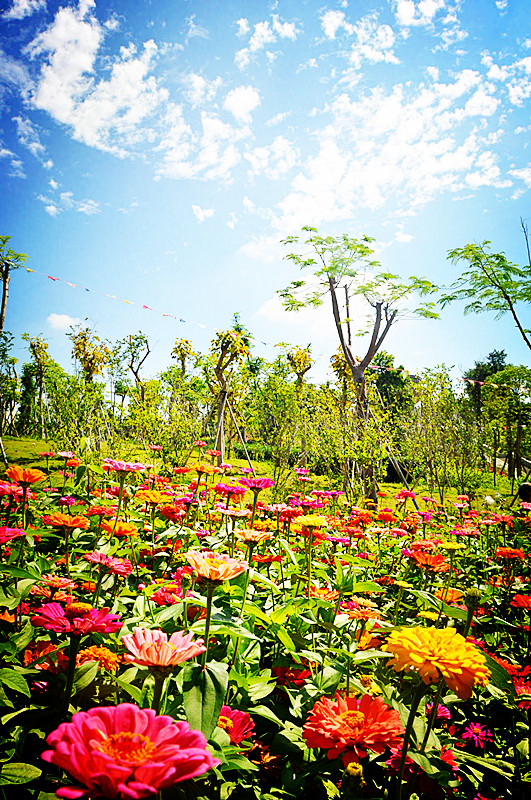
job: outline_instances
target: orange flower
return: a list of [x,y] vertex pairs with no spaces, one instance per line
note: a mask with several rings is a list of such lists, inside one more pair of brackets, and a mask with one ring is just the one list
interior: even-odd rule
[[90,526],[90,522],[86,517],[80,516],[72,516],[58,512],[43,517],[43,522],[54,527],[71,528],[78,528],[86,531]]
[[450,604],[459,602],[463,597],[463,592],[460,591],[454,588],[449,587],[446,589],[439,589],[435,594],[436,598],[443,600],[446,604]]
[[498,559],[509,560],[517,559],[522,561],[525,557],[523,550],[517,548],[501,547],[496,550],[496,556]]
[[138,536],[139,532],[135,524],[125,522],[121,520],[118,520],[115,527],[113,521],[103,520],[101,525],[102,529],[111,534],[112,534],[114,528],[114,535],[117,537],[129,537]]
[[97,661],[101,667],[110,672],[114,672],[120,662],[120,656],[111,651],[110,649],[103,646],[91,646],[79,652],[77,660],[77,666],[90,661]]
[[6,475],[12,480],[22,486],[28,486],[32,484],[46,479],[47,475],[39,469],[23,468],[17,465],[12,465],[6,469]]
[[157,490],[139,490],[135,496],[135,500],[146,503],[156,505],[167,503],[169,499],[169,495],[164,493]]
[[274,539],[273,534],[265,532],[260,532],[248,529],[243,529],[236,532],[238,537],[238,538],[247,543],[262,543],[269,540]]
[[447,559],[442,554],[432,554],[421,552],[413,553],[413,558],[419,568],[427,570],[436,573],[440,573],[449,571],[450,565]]
[[467,641],[453,628],[438,629],[433,627],[417,627],[392,631],[382,649],[393,654],[393,659],[387,663],[396,671],[409,670],[417,670],[425,684],[437,682],[441,674],[448,687],[464,700],[470,698],[475,685],[485,685],[489,682],[490,674],[484,655],[477,647]]
[[222,582],[236,577],[248,569],[248,562],[232,558],[226,555],[208,551],[191,550],[184,554],[190,564],[200,577],[216,582]]
[[382,699],[366,694],[359,698],[337,694],[335,699],[324,698],[316,702],[303,729],[303,736],[309,749],[319,747],[328,749],[328,758],[333,759],[341,755],[345,766],[366,756],[369,750],[379,754],[383,753],[386,748],[400,747],[403,741],[402,736],[405,732],[400,720],[399,713],[384,703]]

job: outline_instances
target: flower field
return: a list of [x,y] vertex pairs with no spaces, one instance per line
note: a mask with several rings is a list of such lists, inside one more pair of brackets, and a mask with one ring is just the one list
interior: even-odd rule
[[366,499],[353,506],[339,490],[315,489],[310,471],[300,467],[281,502],[271,502],[272,478],[217,462],[220,454],[198,441],[188,462],[174,468],[106,458],[99,464],[84,463],[71,451],[41,453],[42,470],[11,464],[0,477],[0,552],[1,712],[0,796],[7,798],[146,798],[227,799],[326,798],[491,800],[528,797],[531,787],[530,716],[531,700],[530,559],[531,504],[519,501],[484,510],[465,494],[445,503],[414,491],[379,492],[378,503]]

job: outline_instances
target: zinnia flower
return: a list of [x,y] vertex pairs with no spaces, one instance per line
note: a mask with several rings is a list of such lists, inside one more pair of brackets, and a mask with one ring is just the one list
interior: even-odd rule
[[192,730],[187,722],[174,722],[170,716],[159,716],[151,709],[141,709],[131,704],[126,703],[113,707],[101,707],[74,714],[71,723],[63,723],[46,738],[51,750],[44,751],[42,758],[68,772],[81,786],[61,788],[55,793],[60,797],[72,800],[83,797],[108,798],[115,800],[139,800],[154,795],[178,782],[198,776],[220,763],[206,749],[206,740],[202,733]]
[[486,742],[492,740],[492,735],[486,727],[478,723],[470,723],[463,731],[461,735],[463,739],[468,740],[477,748],[483,749]]
[[26,535],[26,533],[23,529],[0,526],[0,545],[3,545],[15,539]]
[[254,492],[258,493],[263,490],[271,487],[275,484],[274,480],[267,478],[239,478],[238,481],[241,485],[245,486],[250,489]]
[[133,463],[115,460],[106,457],[103,461],[103,469],[107,471],[114,471],[119,473],[136,472],[141,472],[145,470],[146,466],[137,462]]
[[150,630],[145,628],[135,627],[134,634],[128,634],[122,637],[122,641],[129,653],[124,656],[126,661],[148,667],[172,667],[207,650],[203,645],[203,639],[193,640],[193,633],[186,634],[182,631],[173,633],[168,640],[168,635],[160,630]]
[[8,478],[22,486],[26,486],[27,487],[32,484],[46,479],[47,475],[39,469],[23,468],[17,465],[12,465],[6,469],[6,474]]
[[240,744],[243,740],[252,736],[255,725],[248,713],[233,709],[226,705],[223,705],[220,711],[220,716],[216,726],[226,731],[230,739],[230,744],[235,745]]
[[309,748],[321,747],[328,749],[328,758],[333,759],[341,755],[345,766],[352,761],[357,761],[367,755],[368,749],[381,755],[387,747],[396,749],[402,745],[404,729],[400,721],[399,713],[384,703],[382,699],[366,694],[358,698],[337,693],[334,700],[325,697],[314,705],[309,717],[303,728],[303,738]]
[[86,530],[90,527],[90,522],[85,516],[73,516],[59,512],[43,516],[43,522],[54,527],[58,527],[75,529],[76,528]]
[[245,571],[248,567],[248,563],[228,556],[210,551],[205,551],[191,550],[184,554],[190,564],[200,577],[216,582],[222,582],[236,577]]
[[55,602],[51,602],[35,610],[35,613],[31,620],[32,624],[37,627],[41,627],[59,633],[65,633],[77,635],[82,635],[96,632],[101,633],[110,633],[118,631],[122,625],[119,615],[109,614],[109,608],[96,609],[86,603],[72,602],[65,607]]
[[468,642],[453,628],[438,629],[433,627],[417,627],[392,631],[382,649],[392,653],[394,657],[388,664],[396,671],[407,670],[417,670],[425,684],[437,682],[442,675],[448,687],[464,700],[470,698],[474,685],[487,685],[491,674],[486,665],[485,657],[478,648]]
[[412,556],[418,567],[436,573],[446,572],[450,570],[450,565],[446,558],[441,554],[432,554],[421,552],[414,552]]

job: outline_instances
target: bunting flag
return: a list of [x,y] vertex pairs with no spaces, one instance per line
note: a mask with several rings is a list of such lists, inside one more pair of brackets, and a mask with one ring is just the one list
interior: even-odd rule
[[[463,377],[459,379],[463,381],[467,382],[470,384],[482,386],[486,384],[486,381],[480,381]],[[487,383],[488,387],[495,388],[500,388],[500,385],[493,383]]]
[[[50,275],[28,267],[25,267],[26,272],[40,275],[49,279],[54,282],[58,282],[63,283],[72,288],[79,289],[118,301],[128,305],[133,305],[143,309],[160,315],[160,316],[174,319],[181,323],[194,325],[202,329],[207,329],[216,330],[214,327],[201,323],[188,320],[170,313],[156,310],[146,304],[141,304],[116,296],[116,295],[92,289],[55,276]],[[272,346],[271,342],[260,341],[261,345]]]

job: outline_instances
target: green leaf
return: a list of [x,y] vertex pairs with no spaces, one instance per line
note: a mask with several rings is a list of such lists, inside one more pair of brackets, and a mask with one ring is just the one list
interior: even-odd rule
[[98,672],[99,664],[98,662],[89,661],[76,668],[74,675],[74,694],[75,694],[83,690],[93,682]]
[[192,729],[200,730],[208,740],[216,726],[226,693],[228,682],[228,675],[226,665],[218,662],[208,662],[204,669],[198,663],[188,663],[183,670],[183,702],[187,719]]
[[42,770],[30,764],[13,762],[1,765],[0,780],[0,785],[17,784],[23,784],[34,780],[40,777]]
[[277,724],[281,727],[285,726],[284,725],[283,721],[271,710],[267,707],[262,705],[259,705],[252,708],[250,712],[253,715],[257,715]]
[[8,573],[14,576],[19,578],[28,579],[32,581],[36,581],[40,579],[40,575],[36,575],[31,573],[26,570],[11,564],[4,564],[0,566],[0,572]]
[[132,697],[136,704],[141,705],[143,693],[143,689],[139,688],[120,679],[115,677],[115,681],[118,686],[131,697]]
[[17,692],[27,696],[31,696],[29,688],[27,683],[23,676],[10,669],[5,668],[0,670],[0,684],[1,684]]
[[486,660],[487,666],[491,672],[490,683],[510,695],[510,697],[514,698],[516,694],[513,682],[508,672],[490,656],[484,652],[483,654]]
[[11,641],[14,646],[17,652],[27,647],[28,644],[32,641],[35,636],[35,629],[29,620],[22,630],[16,634],[11,637]]
[[508,762],[497,759],[496,761],[467,753],[463,751],[455,752],[456,760],[461,762],[470,763],[473,765],[480,767],[484,770],[487,769],[501,775],[506,779],[514,774],[514,765]]

